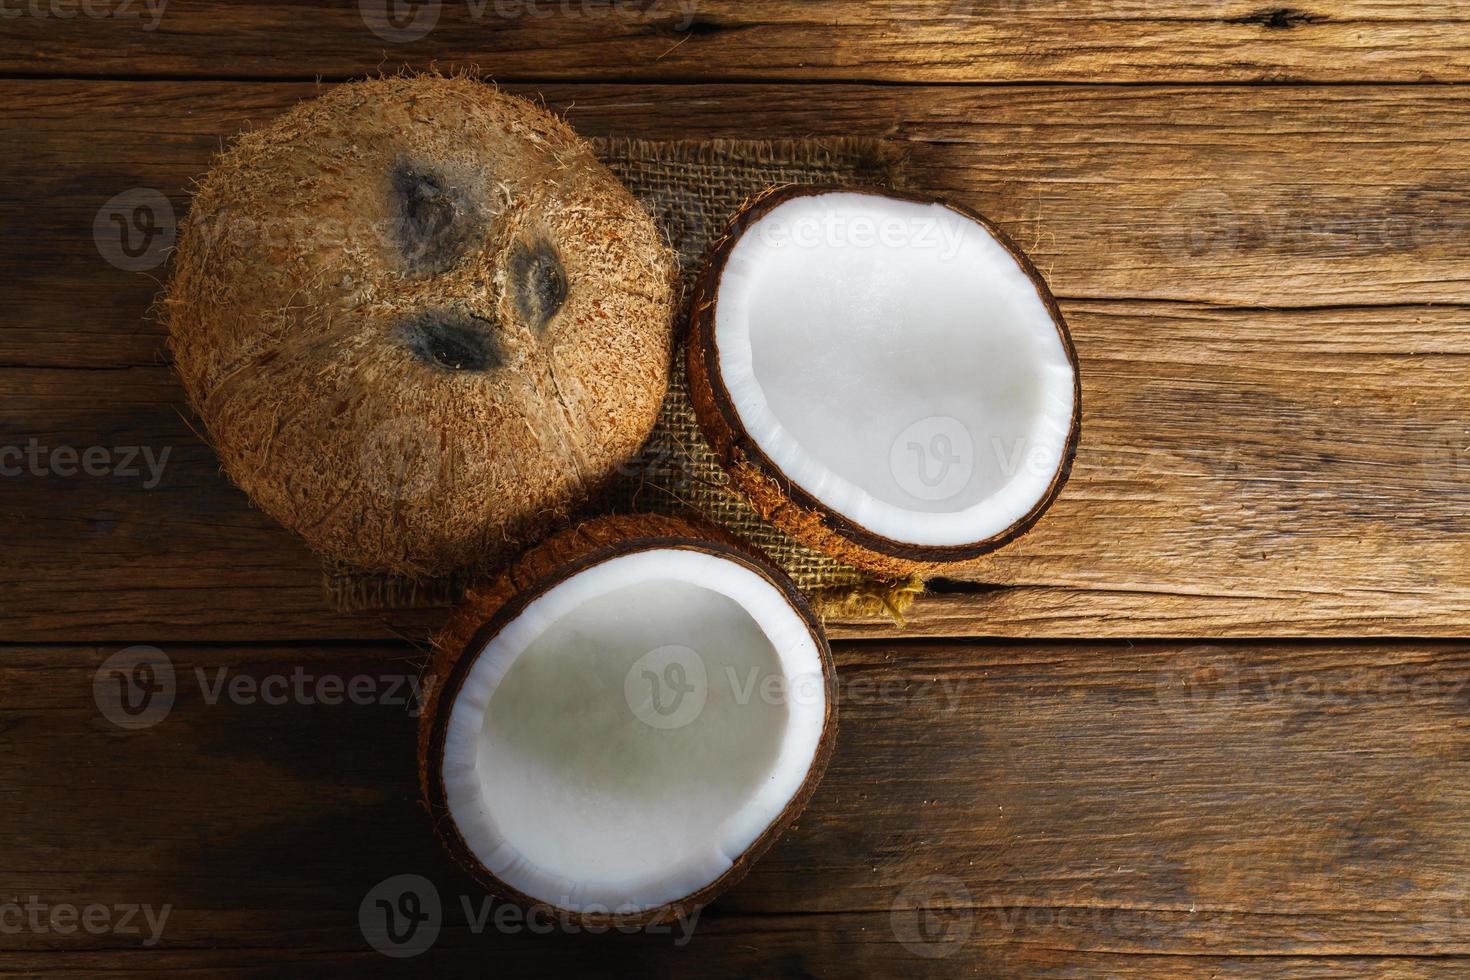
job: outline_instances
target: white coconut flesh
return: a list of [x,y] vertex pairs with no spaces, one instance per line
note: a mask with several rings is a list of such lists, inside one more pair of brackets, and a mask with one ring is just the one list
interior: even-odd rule
[[576,912],[629,913],[677,902],[716,881],[771,826],[801,789],[819,752],[826,712],[821,652],[807,624],[776,585],[743,564],[712,553],[658,548],[615,557],[568,578],[536,598],[486,644],[464,678],[447,723],[443,761],[445,795],[451,817],[473,856],[495,877],[533,899]]
[[1000,535],[1023,519],[1045,498],[1063,462],[1074,413],[1075,372],[1058,327],[1030,275],[983,224],[942,205],[853,192],[833,192],[788,198],[746,228],[730,252],[718,285],[715,332],[719,372],[744,432],[784,474],[819,503],[862,528],[903,544],[959,547]]

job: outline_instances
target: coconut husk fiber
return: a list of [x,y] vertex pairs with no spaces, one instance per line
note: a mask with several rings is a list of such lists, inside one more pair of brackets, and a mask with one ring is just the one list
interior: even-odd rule
[[163,305],[176,370],[226,474],[265,512],[304,538],[321,556],[421,578],[512,555],[538,542],[627,467],[658,419],[671,365],[678,268],[660,227],[572,127],[543,108],[464,75],[422,74],[373,78],[335,86],[235,140],[198,184],[178,244]]
[[[653,215],[677,254],[686,295],[707,250],[743,203],[771,186],[787,184],[861,184],[903,187],[903,155],[892,145],[876,139],[846,138],[760,141],[732,140],[655,142],[623,139],[595,140],[596,152]],[[924,587],[918,577],[879,579],[804,546],[759,517],[735,490],[700,433],[685,381],[683,352],[676,355],[670,385],[657,425],[644,450],[611,489],[582,514],[621,513],[693,514],[757,546],[788,574],[822,617],[887,617],[901,623],[904,612]],[[417,580],[332,564],[326,568],[326,588],[337,609],[395,609],[445,605],[457,601],[470,581],[495,573],[493,568],[470,569],[446,578]]]

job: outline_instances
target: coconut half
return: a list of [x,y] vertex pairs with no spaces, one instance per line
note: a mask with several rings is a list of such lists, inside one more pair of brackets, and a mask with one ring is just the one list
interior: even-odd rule
[[437,643],[430,698],[420,730],[421,779],[441,836],[454,856],[495,891],[522,904],[558,910],[580,921],[658,922],[684,916],[736,881],[806,804],[825,766],[835,731],[835,678],[826,641],[812,612],[790,581],[765,560],[679,519],[640,516],[601,518],[554,537],[528,554],[491,585],[468,596]]
[[983,555],[1027,531],[1055,499],[1069,472],[1080,432],[1080,386],[1076,355],[1064,319],[1040,274],[1019,248],[983,216],[943,200],[865,188],[785,187],[764,194],[741,211],[710,256],[693,300],[688,358],[690,386],[701,428],[733,478],[761,515],[815,548],[880,573],[899,574],[936,569]]

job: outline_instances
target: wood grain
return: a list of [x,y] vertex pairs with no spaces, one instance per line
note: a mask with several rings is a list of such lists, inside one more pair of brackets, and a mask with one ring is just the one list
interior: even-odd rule
[[[714,932],[723,926],[710,923],[704,936],[709,957],[672,954],[654,943],[636,944],[636,937],[620,937],[618,947],[592,936],[554,946],[548,941],[527,939],[507,962],[535,977],[552,971],[561,976],[591,975],[674,980],[691,968],[713,978],[765,976],[774,961],[777,969],[806,969],[805,976],[825,980],[876,977],[950,978],[958,975],[1013,980],[1040,977],[1079,980],[1101,976],[1145,980],[1260,980],[1426,980],[1463,977],[1465,961],[1458,957],[1213,956],[1179,957],[1005,947],[968,951],[964,958],[926,961],[870,940],[872,932],[887,928],[886,915],[847,915],[832,924],[815,925],[803,916],[762,918],[760,934],[742,922],[730,934]],[[274,980],[290,969],[309,969],[316,975],[387,978],[473,975],[486,969],[482,943],[458,948],[437,948],[430,960],[393,961],[371,952],[306,949],[185,950],[49,954],[40,960],[48,980],[92,980],[103,973],[118,980],[154,980],[165,971],[170,978]],[[11,968],[0,962],[0,977],[35,977],[34,967]],[[814,962],[813,948],[826,959]]]
[[399,5],[383,0],[325,5],[243,0],[98,0],[83,8],[68,0],[10,0],[0,24],[0,73],[23,74],[285,78],[337,78],[411,65],[475,65],[500,79],[705,80],[765,79],[917,82],[1116,81],[1463,81],[1470,76],[1470,44],[1464,7],[1453,0],[1170,0],[804,0],[429,0]]
[[[954,196],[1000,223],[1029,251],[1060,297],[1074,299],[1157,299],[1278,308],[1354,305],[1470,304],[1470,98],[1458,87],[1106,87],[974,87],[547,85],[510,88],[543,99],[587,135],[681,138],[868,135],[892,138],[909,150],[912,184]],[[99,260],[91,229],[100,209],[113,195],[151,187],[167,197],[177,217],[187,206],[187,189],[225,140],[319,90],[311,84],[0,82],[7,113],[0,120],[0,140],[26,150],[0,161],[0,220],[16,232],[0,243],[0,256],[15,273],[18,322],[5,331],[0,359],[71,364],[88,355],[77,332],[108,333],[111,357],[119,335],[138,334],[141,342],[125,349],[130,363],[148,362],[156,346],[137,321],[154,291],[150,275],[120,273]],[[30,361],[56,346],[66,360]]]
[[[984,587],[958,586],[921,602],[910,628],[930,634],[1042,636],[1456,634],[1470,616],[1470,564],[1463,559],[1470,527],[1470,363],[1459,311],[1437,309],[1270,313],[1165,304],[1071,304],[1065,306],[1083,356],[1087,418],[1073,481],[1051,514],[1032,534],[970,573]],[[175,378],[166,366],[91,370],[15,368],[0,371],[0,396],[9,407],[0,445],[104,446],[119,464],[121,447],[143,446],[167,462],[154,488],[140,460],[136,477],[21,473],[8,482],[0,541],[15,559],[1,567],[6,597],[0,608],[7,637],[58,637],[80,630],[96,638],[230,639],[385,635],[383,617],[328,614],[316,563],[301,544],[256,510],[218,474],[216,460],[190,429]],[[841,624],[836,634],[892,631],[877,625]]]
[[[185,975],[253,976],[292,960],[374,976],[411,966],[428,976],[494,961],[498,975],[550,974],[764,976],[1434,976],[1463,974],[1470,951],[1470,829],[1462,817],[1470,800],[1470,647],[1462,644],[1042,644],[838,645],[842,725],[836,757],[810,809],[748,878],[698,920],[690,944],[672,949],[672,938],[474,933],[459,902],[482,894],[440,854],[414,797],[413,718],[389,696],[389,680],[417,673],[419,654],[407,645],[166,646],[177,685],[171,710],[150,729],[120,730],[97,710],[92,681],[115,647],[9,648],[0,670],[7,712],[0,736],[0,825],[9,843],[2,903],[35,895],[45,903],[171,905],[159,944],[145,950],[138,935],[7,933],[2,973],[173,970]],[[377,882],[403,872],[427,876],[445,904],[445,926],[434,949],[406,965],[378,956],[358,932],[357,905]],[[332,705],[290,694],[281,705],[264,702],[274,677],[320,698],[327,678],[372,685],[382,699]],[[934,938],[918,942],[913,908],[931,910]]]
[[[535,0],[415,0],[399,8],[435,22],[419,40],[394,39],[376,1],[168,0],[154,29],[147,0],[34,0],[0,0],[0,262],[6,274],[0,348],[0,466],[31,446],[104,451],[104,473],[0,476],[0,977],[436,976],[811,977],[1429,978],[1470,975],[1470,645],[1462,640],[1254,640],[1251,636],[1463,636],[1470,613],[1470,107],[1465,87],[1398,83],[1470,82],[1470,19],[1458,0]],[[842,716],[836,757],[812,806],[750,877],[702,916],[687,946],[668,936],[541,935],[471,927],[482,893],[442,855],[416,801],[410,692],[422,651],[395,638],[435,627],[443,612],[338,615],[327,608],[315,559],[230,487],[188,421],[149,306],[168,266],[144,261],[121,269],[113,216],[169,222],[186,214],[188,185],[224,140],[339,78],[433,64],[477,69],[547,101],[587,134],[660,138],[881,134],[907,148],[912,182],[985,211],[1028,248],[1062,300],[1082,354],[1087,414],[1076,476],[1035,534],[920,601],[909,634],[1033,638],[1033,643],[900,641],[881,623],[833,623],[837,644]],[[364,941],[357,909],[372,886],[402,872],[427,876],[447,910],[434,949],[410,961],[385,958]],[[93,700],[100,664],[134,642],[163,643],[178,685],[171,711],[153,728],[121,730]],[[169,905],[162,937],[12,928],[11,901]],[[169,454],[156,487],[135,453],[132,476],[115,472],[132,446]],[[360,704],[320,703],[355,680],[375,693]],[[1237,637],[1203,645],[1139,637]]]
[[[561,86],[544,90],[585,132],[671,137],[763,134],[886,132],[910,149],[913,182],[979,207],[1029,247],[1061,297],[1082,354],[1086,416],[1076,475],[1057,507],[1030,537],[975,569],[971,580],[920,602],[911,630],[936,635],[1089,636],[1458,635],[1470,616],[1470,359],[1470,235],[1470,200],[1458,178],[1470,172],[1470,103],[1455,89],[1008,90],[697,87]],[[190,428],[148,307],[165,268],[131,273],[101,260],[92,223],[109,197],[135,188],[157,188],[182,215],[188,184],[223,138],[312,92],[311,85],[6,82],[5,139],[25,142],[28,156],[0,160],[1,261],[11,272],[11,317],[0,337],[1,446],[146,447],[171,454],[162,480],[22,474],[6,481],[0,542],[16,560],[0,565],[0,620],[6,639],[285,639],[389,636],[382,617],[327,612],[314,559],[229,487]],[[836,635],[891,634],[888,626],[836,623]],[[431,624],[433,613],[396,624]]]

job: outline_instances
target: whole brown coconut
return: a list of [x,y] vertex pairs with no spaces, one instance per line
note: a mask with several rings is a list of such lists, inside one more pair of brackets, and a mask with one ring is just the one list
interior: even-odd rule
[[671,352],[673,263],[652,220],[567,125],[540,108],[469,79],[419,75],[345,84],[238,139],[201,183],[179,245],[165,307],[178,371],[228,474],[258,505],[327,557],[411,575],[435,574],[501,554],[545,531],[588,497],[637,451],[654,424],[667,381]]

